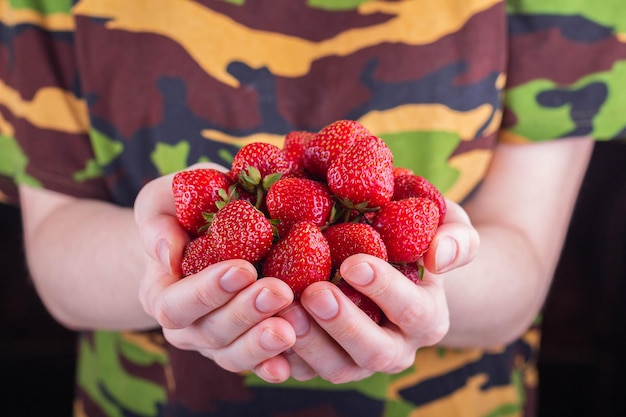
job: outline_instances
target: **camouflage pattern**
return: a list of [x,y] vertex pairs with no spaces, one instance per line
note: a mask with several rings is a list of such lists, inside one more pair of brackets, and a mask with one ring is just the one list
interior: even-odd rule
[[[565,0],[441,0],[434,2],[415,0],[206,0],[194,1],[172,0],[0,0],[0,200],[17,202],[16,184],[27,184],[85,198],[97,198],[130,208],[138,191],[148,180],[204,160],[228,165],[239,146],[256,140],[280,144],[287,131],[304,129],[314,131],[339,118],[358,119],[392,148],[396,165],[408,167],[432,180],[451,199],[461,202],[481,183],[498,140],[521,143],[588,134],[598,140],[621,139],[626,134],[626,11],[619,0],[592,2]],[[369,416],[500,416],[533,415],[538,377],[535,362],[541,332],[535,325],[510,346],[459,350],[435,347],[419,350],[414,366],[397,375],[377,375],[359,382],[335,386],[320,380],[269,385],[250,374],[229,374],[195,353],[176,350],[157,332],[86,332],[80,336],[75,416]]]

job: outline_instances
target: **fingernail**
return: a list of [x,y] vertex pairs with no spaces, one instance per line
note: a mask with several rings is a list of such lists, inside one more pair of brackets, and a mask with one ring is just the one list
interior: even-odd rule
[[333,318],[337,315],[339,308],[338,302],[331,290],[321,290],[309,296],[306,302],[307,305],[314,314],[319,318],[323,320],[329,320]]
[[168,245],[167,241],[162,239],[158,242],[157,249],[157,254],[160,261],[165,268],[171,273],[170,256],[169,243]]
[[236,267],[230,267],[220,278],[220,285],[225,291],[230,292],[235,292],[240,290],[245,287],[252,281],[250,277],[250,272],[242,268]]
[[455,241],[451,238],[447,237],[443,237],[438,243],[436,249],[435,264],[435,268],[437,272],[443,270],[451,265],[456,256],[457,250],[457,246]]
[[308,316],[305,311],[303,311],[301,307],[297,306],[292,307],[294,308],[290,308],[282,314],[282,317],[290,323],[294,330],[296,336],[301,336],[305,334],[309,331],[310,327],[310,322]]
[[366,285],[373,281],[374,276],[374,272],[371,266],[366,262],[361,262],[347,269],[344,274],[348,277],[350,282],[361,285]]
[[263,288],[257,296],[255,302],[255,304],[258,310],[265,313],[275,312],[286,306],[290,301],[290,300],[275,292],[271,291],[267,288]]
[[263,331],[260,337],[260,344],[266,349],[272,351],[280,350],[285,348],[288,346],[288,342],[277,334],[277,333],[270,329],[266,327]]

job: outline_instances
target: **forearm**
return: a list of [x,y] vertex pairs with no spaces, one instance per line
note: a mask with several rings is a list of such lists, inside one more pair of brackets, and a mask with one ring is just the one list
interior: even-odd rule
[[[137,297],[139,283],[144,271],[144,257],[131,209],[117,207],[103,202],[70,198],[46,191],[27,189],[21,189],[23,207],[26,251],[30,272],[42,300],[52,315],[62,324],[73,329],[97,328],[106,329],[140,329],[154,326],[156,322],[143,311]],[[47,209],[40,210],[45,201]]]
[[549,287],[551,272],[545,269],[537,259],[536,255],[522,235],[513,230],[505,230],[497,226],[485,225],[476,227],[481,237],[481,245],[476,259],[470,264],[448,273],[444,277],[451,320],[450,330],[441,344],[454,347],[492,346],[514,340],[529,326],[536,317],[542,306]]
[[464,206],[480,236],[480,247],[477,257],[471,264],[441,276],[445,282],[451,317],[451,328],[443,343],[452,346],[488,346],[511,341],[517,337],[530,325],[542,308],[560,255],[578,193],[594,143],[588,139],[579,138],[550,143],[530,145],[500,145],[495,155],[490,173],[475,196]]

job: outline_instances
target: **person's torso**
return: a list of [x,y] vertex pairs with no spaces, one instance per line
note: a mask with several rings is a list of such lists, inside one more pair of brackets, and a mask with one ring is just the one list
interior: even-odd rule
[[[74,9],[81,90],[89,105],[92,142],[116,203],[129,206],[146,180],[207,160],[228,166],[237,149],[248,142],[267,141],[280,145],[285,135],[292,130],[316,131],[337,119],[356,119],[389,144],[396,165],[409,168],[431,180],[450,198],[460,202],[477,187],[488,166],[503,112],[500,101],[506,73],[506,27],[504,5],[499,1],[308,1],[230,1],[162,2],[143,1],[121,2],[80,1]],[[532,338],[491,351],[426,348],[418,352],[415,365],[399,375],[378,375],[352,384],[334,385],[318,380],[270,385],[251,375],[239,375],[224,371],[200,355],[171,348],[157,333],[147,334],[100,333],[85,335],[81,341],[80,404],[93,417],[105,410],[111,415],[215,415],[296,416],[300,415],[385,416],[488,415],[502,410],[516,414],[523,410],[523,369],[537,343]]]

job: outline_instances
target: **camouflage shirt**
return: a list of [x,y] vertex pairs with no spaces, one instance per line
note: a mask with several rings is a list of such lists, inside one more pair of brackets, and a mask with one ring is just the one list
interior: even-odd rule
[[[104,0],[0,0],[0,201],[17,201],[16,184],[27,184],[83,198],[95,198],[130,208],[140,188],[149,180],[204,160],[228,165],[239,146],[256,140],[280,144],[285,134],[293,130],[316,130],[337,119],[357,119],[389,144],[396,163],[430,179],[448,197],[462,203],[482,181],[498,139],[520,143],[586,134],[603,141],[626,136],[626,13],[621,0],[586,2],[567,0],[385,0]],[[419,350],[414,365],[398,375],[377,374],[363,381],[336,386],[320,380],[269,385],[251,374],[230,374],[196,353],[178,350],[167,343],[160,332],[87,332],[80,334],[75,416],[395,416],[468,416],[533,415],[537,382],[536,357],[540,332],[535,326],[510,345],[458,350],[435,347]]]

